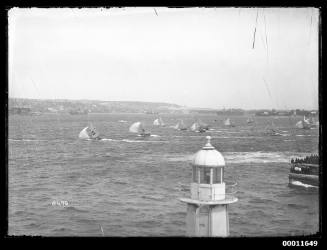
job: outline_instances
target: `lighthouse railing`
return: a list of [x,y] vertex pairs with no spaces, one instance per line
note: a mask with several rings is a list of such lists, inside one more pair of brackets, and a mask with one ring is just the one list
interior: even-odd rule
[[234,181],[228,181],[226,182],[225,183],[226,193],[224,194],[229,195],[231,195],[236,194],[238,190],[237,191],[238,183]]

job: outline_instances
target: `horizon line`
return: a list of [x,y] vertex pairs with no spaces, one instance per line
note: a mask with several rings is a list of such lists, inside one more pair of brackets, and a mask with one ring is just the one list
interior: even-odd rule
[[312,108],[308,109],[302,108],[279,109],[280,108],[245,108],[235,107],[225,108],[227,107],[219,108],[210,108],[198,107],[194,107],[172,103],[161,101],[139,101],[127,100],[129,101],[123,100],[113,100],[107,101],[109,100],[89,99],[72,99],[62,98],[64,99],[56,98],[38,98],[18,97],[9,97],[8,95],[8,100],[11,99],[20,99],[37,100],[41,100],[45,101],[50,100],[56,100],[61,101],[59,100],[76,101],[88,101],[109,102],[129,102],[150,103],[160,103],[165,104],[176,105],[190,109],[194,109],[213,110],[232,110],[230,109],[239,110],[237,109],[246,110],[319,110],[319,106],[318,108]]

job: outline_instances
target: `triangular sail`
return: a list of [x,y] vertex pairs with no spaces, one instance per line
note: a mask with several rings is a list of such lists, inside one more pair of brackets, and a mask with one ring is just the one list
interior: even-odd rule
[[253,123],[254,123],[254,119],[251,117],[250,116],[247,120],[247,122],[248,124]]
[[193,131],[197,131],[199,128],[200,127],[198,123],[197,122],[195,123],[191,126],[191,130]]
[[227,126],[233,126],[235,125],[231,122],[230,118],[228,118],[224,121],[224,125]]
[[297,122],[295,126],[300,129],[309,129],[310,128],[310,124],[308,124],[305,120],[301,120]]
[[200,120],[199,119],[198,123],[201,129],[208,130],[209,129],[209,125],[205,123]]
[[159,122],[161,126],[165,126],[165,124],[160,116],[159,121]]
[[88,132],[87,131],[88,127],[85,127],[79,134],[79,138],[82,139],[89,139],[90,138]]
[[159,118],[155,119],[153,123],[153,125],[158,126],[165,126],[165,124],[160,116]]
[[274,123],[273,120],[270,125],[267,125],[265,129],[266,133],[277,133],[281,132]]
[[187,128],[182,119],[179,124],[179,129],[182,130],[186,130]]
[[155,119],[153,123],[153,125],[158,126],[160,125],[160,123],[159,119]]
[[308,118],[307,120],[305,116],[303,116],[303,119],[297,122],[295,126],[300,129],[310,129],[310,128],[312,125],[309,120]]
[[175,129],[182,130],[186,130],[187,129],[184,123],[183,124],[183,120],[180,120],[174,127]]
[[144,130],[143,126],[141,122],[136,122],[132,124],[129,129],[129,132],[134,133],[140,133],[144,132]]

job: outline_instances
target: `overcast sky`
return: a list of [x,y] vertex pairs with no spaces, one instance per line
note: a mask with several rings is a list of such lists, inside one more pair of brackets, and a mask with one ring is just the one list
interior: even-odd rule
[[77,99],[166,102],[192,107],[215,108],[236,108],[253,109],[264,108],[291,109],[295,108],[318,109],[318,31],[319,13],[317,9],[309,8],[192,8],[174,9],[164,8],[62,9],[22,9],[14,8],[9,11],[9,97],[48,99]]

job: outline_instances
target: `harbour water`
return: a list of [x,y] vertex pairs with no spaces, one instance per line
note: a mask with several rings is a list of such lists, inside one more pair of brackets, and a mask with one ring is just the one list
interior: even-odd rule
[[[227,128],[222,124],[225,117],[212,115],[161,115],[167,127],[156,127],[152,125],[155,115],[137,114],[98,114],[80,115],[58,114],[45,114],[37,116],[10,115],[8,123],[8,162],[9,208],[8,215],[10,235],[75,236],[102,236],[101,227],[105,236],[185,236],[185,228],[186,206],[177,199],[190,196],[189,186],[191,179],[191,168],[189,164],[192,156],[206,143],[205,136],[210,135],[212,145],[224,155],[226,163],[225,173],[227,181],[236,181],[238,185],[237,197],[239,201],[229,207],[230,229],[230,236],[282,236],[315,234],[319,231],[319,192],[316,188],[288,187],[288,178],[290,157],[299,157],[318,151],[319,133],[318,129],[302,130],[293,127],[300,117],[255,117],[256,122],[253,126],[246,123],[247,117],[243,116],[230,117],[237,127]],[[202,133],[196,133],[188,131],[178,131],[170,127],[181,119],[190,127],[197,117],[211,125],[212,130]],[[104,139],[97,141],[78,140],[78,133],[91,121]],[[128,132],[128,127],[135,121],[142,121],[146,127],[153,135],[147,138],[140,138]],[[261,133],[271,121],[281,130],[285,132],[285,136],[268,136]]]

